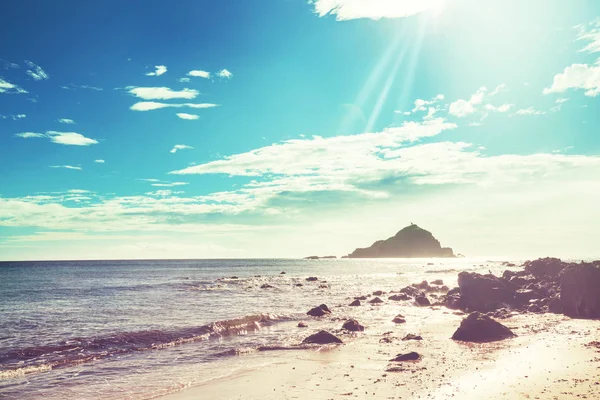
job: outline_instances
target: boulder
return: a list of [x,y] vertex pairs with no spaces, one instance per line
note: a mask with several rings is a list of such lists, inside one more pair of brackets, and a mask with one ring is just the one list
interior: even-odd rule
[[416,335],[409,333],[403,339],[402,337],[402,341],[417,340],[419,341],[423,339],[420,335]]
[[410,361],[417,361],[421,359],[421,355],[415,352],[411,352],[403,354],[399,354],[394,358],[389,361],[395,362]]
[[476,273],[462,271],[458,274],[458,283],[461,295],[461,301],[464,308],[471,310],[487,312],[499,308],[512,301],[514,295],[510,287],[506,281],[491,274],[483,275]]
[[470,342],[488,342],[497,341],[516,336],[510,329],[489,317],[478,312],[473,312],[462,321],[459,327],[453,335],[451,339]]
[[316,277],[310,277],[306,278],[306,281],[316,281],[319,279]]
[[405,317],[401,314],[396,315],[392,321],[393,322],[397,324],[406,323]]
[[382,301],[379,297],[376,297],[369,301],[370,304],[379,304],[383,303],[383,299]]
[[400,289],[400,293],[405,294],[412,297],[416,297],[422,294],[422,291],[417,288],[414,286],[411,285]]
[[322,330],[317,333],[312,335],[311,335],[304,339],[302,343],[307,344],[331,344],[336,343],[340,344],[344,342],[334,335],[326,331]]
[[268,289],[273,288],[275,287],[269,284],[266,283],[260,286],[261,289]]
[[514,302],[518,305],[522,305],[528,303],[529,303],[530,300],[540,298],[540,297],[537,293],[537,292],[531,289],[519,289],[515,291],[514,298]]
[[342,329],[345,329],[349,331],[364,331],[364,326],[360,325],[357,321],[353,319],[349,319],[343,324]]
[[304,322],[299,322],[297,326],[300,328],[306,328],[309,326]]
[[444,284],[443,281],[444,280],[438,279],[433,281],[432,280],[431,284],[436,285],[442,285]]
[[326,305],[322,304],[322,305],[313,308],[307,312],[307,315],[316,317],[320,317],[327,314],[331,313],[331,312]]
[[415,298],[415,303],[416,305],[421,307],[430,306],[431,304],[429,300],[426,296],[422,295],[420,296]]
[[384,294],[384,292],[380,290],[376,290],[378,291],[375,291],[371,294],[375,296],[380,296]]
[[356,299],[351,303],[350,302],[349,306],[361,306],[361,304],[360,300]]
[[404,301],[411,300],[411,297],[404,293],[402,293],[398,295],[393,295],[389,297],[388,296],[388,300],[397,301]]
[[526,273],[534,276],[539,279],[554,280],[558,278],[562,270],[568,266],[568,264],[564,263],[558,258],[549,258],[542,258],[532,261],[526,261],[524,264],[524,269]]
[[560,296],[563,313],[567,316],[581,318],[600,318],[600,269],[594,263],[583,263],[567,267],[564,269],[560,278]]
[[285,275],[286,273],[287,272],[284,271],[280,272],[280,275]]

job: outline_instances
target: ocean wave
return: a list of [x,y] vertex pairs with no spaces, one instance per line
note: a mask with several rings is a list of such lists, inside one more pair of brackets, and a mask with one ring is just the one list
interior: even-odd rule
[[100,336],[80,338],[70,338],[62,343],[14,349],[0,353],[0,379],[8,379],[32,373],[44,372],[61,367],[65,367],[124,354],[148,350],[157,350],[194,342],[235,335],[242,335],[290,318],[285,316],[270,314],[255,314],[238,318],[214,322],[206,325],[170,330],[150,330],[131,332],[121,332]]

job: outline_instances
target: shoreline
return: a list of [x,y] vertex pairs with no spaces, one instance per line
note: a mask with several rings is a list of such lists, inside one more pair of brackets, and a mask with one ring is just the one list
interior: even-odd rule
[[[596,320],[576,320],[561,315],[541,314],[521,314],[503,322],[517,333],[517,337],[498,342],[486,343],[454,342],[450,337],[463,317],[441,309],[422,310],[423,317],[395,327],[390,335],[392,343],[379,343],[389,325],[371,327],[343,346],[324,346],[317,350],[304,350],[280,352],[252,357],[253,361],[264,360],[264,366],[210,381],[183,391],[160,397],[163,400],[189,400],[201,398],[222,399],[302,399],[361,398],[410,399],[414,398],[451,399],[576,398],[600,398],[600,354],[597,349],[585,347],[588,343],[600,339],[600,327]],[[423,354],[423,359],[417,362],[389,363],[394,354],[413,350]],[[422,341],[400,341],[406,333],[414,333],[424,336]]]

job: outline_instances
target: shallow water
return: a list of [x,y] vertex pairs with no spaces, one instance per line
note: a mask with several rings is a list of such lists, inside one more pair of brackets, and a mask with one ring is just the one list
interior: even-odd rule
[[[388,292],[416,282],[441,278],[450,287],[455,286],[457,272],[463,270],[498,273],[505,269],[500,262],[466,259],[405,260],[204,260],[37,262],[0,263],[0,397],[14,399],[48,398],[53,399],[147,399],[182,390],[208,380],[274,361],[278,351],[256,352],[265,348],[297,345],[308,334],[319,328],[338,329],[342,323],[332,318],[314,320],[304,314],[309,308],[325,302],[339,318],[351,316],[370,326],[390,323],[375,307],[347,307],[353,297],[381,290]],[[298,320],[307,320],[310,327],[304,330],[296,327]],[[318,281],[306,282],[308,276],[318,276]],[[261,288],[265,283],[273,287]]]

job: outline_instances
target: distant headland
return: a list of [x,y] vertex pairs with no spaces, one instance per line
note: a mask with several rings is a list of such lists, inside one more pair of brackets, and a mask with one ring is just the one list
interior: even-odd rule
[[385,240],[381,240],[377,241],[367,248],[358,248],[343,258],[434,258],[438,257],[451,258],[456,257],[450,247],[441,247],[440,242],[428,231],[414,224],[412,224],[399,231],[396,235]]

